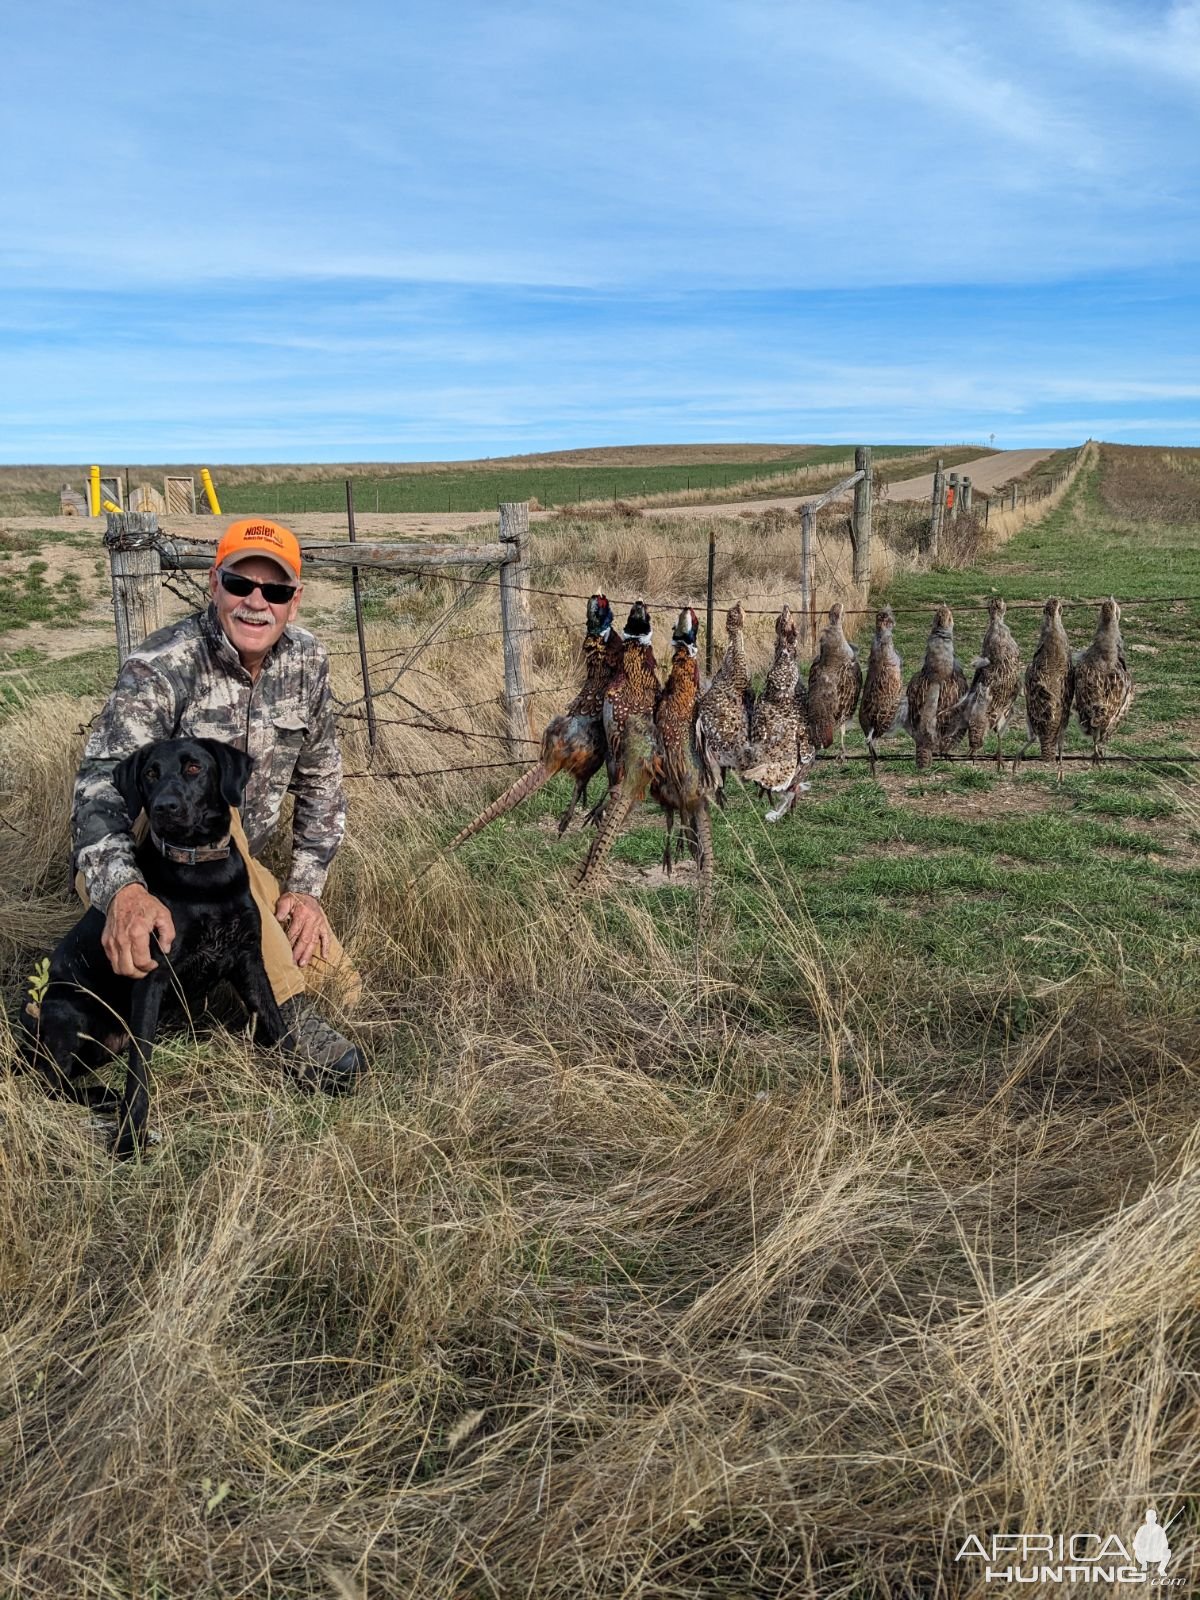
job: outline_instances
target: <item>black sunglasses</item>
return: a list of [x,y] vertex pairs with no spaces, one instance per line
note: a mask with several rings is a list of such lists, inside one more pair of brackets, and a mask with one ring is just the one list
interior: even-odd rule
[[280,605],[288,603],[293,599],[297,591],[297,585],[279,582],[254,580],[244,575],[218,569],[218,574],[222,587],[228,592],[238,598],[245,598],[251,595],[255,589],[259,589],[264,599],[271,604]]

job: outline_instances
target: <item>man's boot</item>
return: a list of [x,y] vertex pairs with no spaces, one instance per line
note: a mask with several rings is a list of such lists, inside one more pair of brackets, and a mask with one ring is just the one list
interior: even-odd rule
[[282,1003],[280,1009],[287,1031],[279,1046],[285,1056],[296,1065],[300,1081],[311,1087],[319,1088],[328,1094],[341,1094],[353,1088],[363,1064],[359,1051],[316,1012],[307,996],[300,994]]

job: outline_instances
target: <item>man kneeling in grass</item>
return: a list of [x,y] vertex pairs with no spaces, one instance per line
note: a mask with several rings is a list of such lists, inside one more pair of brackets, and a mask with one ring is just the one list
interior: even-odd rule
[[[247,860],[252,892],[261,916],[265,968],[289,1030],[283,1047],[332,1088],[350,1084],[362,1064],[357,1050],[304,1000],[308,979],[331,975],[345,1005],[355,1004],[362,988],[319,903],[329,866],[346,828],[341,759],[336,737],[327,652],[311,633],[294,625],[303,591],[300,546],[290,530],[265,518],[250,518],[233,523],[220,541],[209,577],[210,602],[206,610],[156,632],[128,656],[86,747],[74,790],[73,841],[80,895],[107,915],[102,945],[116,973],[136,979],[152,971],[151,932],[167,954],[175,932],[168,908],[149,892],[134,860],[135,842],[146,835],[145,817],[131,823],[112,777],[119,762],[154,740],[208,737],[236,745],[255,759],[241,812],[233,811],[231,841]],[[278,825],[284,795],[294,795],[293,855],[285,889],[257,860]]]

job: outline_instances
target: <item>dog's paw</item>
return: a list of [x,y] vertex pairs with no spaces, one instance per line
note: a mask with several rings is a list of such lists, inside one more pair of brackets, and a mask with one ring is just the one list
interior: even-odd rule
[[161,1137],[156,1131],[143,1130],[140,1136],[128,1127],[115,1130],[111,1145],[111,1150],[114,1157],[119,1160],[142,1159],[148,1154],[150,1149],[161,1142]]

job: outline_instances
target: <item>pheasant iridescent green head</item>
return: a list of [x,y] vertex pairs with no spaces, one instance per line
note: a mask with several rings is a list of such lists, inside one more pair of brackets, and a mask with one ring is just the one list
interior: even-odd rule
[[677,646],[685,645],[694,656],[696,651],[699,619],[696,611],[689,607],[681,610],[672,633],[672,643]]
[[652,636],[652,626],[650,614],[643,601],[640,599],[635,602],[630,611],[623,632],[623,637],[627,640],[635,640],[648,645]]
[[601,593],[591,595],[587,603],[587,633],[589,637],[601,637],[609,631],[613,624],[613,616],[607,597]]

